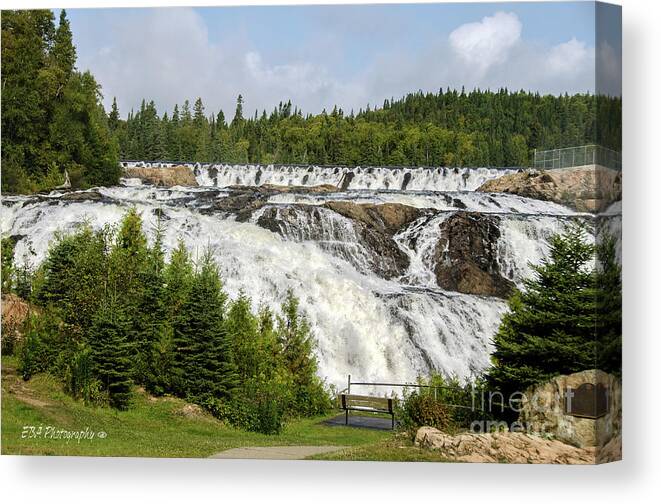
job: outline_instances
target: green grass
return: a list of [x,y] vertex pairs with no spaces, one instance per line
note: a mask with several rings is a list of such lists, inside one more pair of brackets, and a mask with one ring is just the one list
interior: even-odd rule
[[384,440],[360,446],[355,446],[335,452],[311,456],[309,459],[316,460],[348,461],[425,462],[448,462],[448,460],[442,457],[436,452],[417,447],[412,442],[407,435],[396,435]]
[[[181,411],[188,403],[176,398],[154,398],[143,392],[137,391],[130,411],[120,412],[108,408],[88,407],[64,394],[59,383],[49,375],[37,375],[26,383],[16,376],[16,362],[14,358],[2,357],[2,454],[167,457],[206,457],[226,449],[243,446],[317,445],[355,446],[377,444],[394,437],[391,432],[347,427],[333,427],[319,424],[323,419],[332,417],[338,412],[322,417],[289,421],[280,435],[264,435],[235,429],[206,414],[199,414],[192,417],[182,415]],[[88,428],[94,432],[104,431],[107,435],[104,439],[78,440],[46,439],[43,435],[31,439],[23,437],[24,426],[47,427],[77,431]]]

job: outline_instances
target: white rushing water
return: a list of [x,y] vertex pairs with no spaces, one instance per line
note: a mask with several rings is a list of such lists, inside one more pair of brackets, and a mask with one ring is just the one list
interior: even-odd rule
[[[409,382],[433,370],[466,378],[488,367],[492,339],[507,305],[502,299],[442,291],[435,283],[433,257],[441,222],[459,208],[498,214],[501,237],[498,243],[498,259],[503,275],[519,284],[530,272],[528,262],[537,263],[547,254],[545,239],[565,225],[573,212],[558,205],[512,196],[457,191],[455,180],[442,192],[362,189],[327,195],[283,194],[276,196],[246,222],[237,222],[232,215],[202,211],[201,197],[215,199],[227,197],[227,191],[213,189],[210,195],[208,187],[159,189],[129,179],[124,187],[101,188],[102,201],[61,201],[57,192],[46,198],[8,197],[2,201],[2,234],[19,238],[15,253],[16,261],[40,264],[56,231],[71,232],[83,221],[97,228],[118,223],[129,206],[136,206],[144,220],[146,233],[152,238],[159,214],[165,231],[164,244],[169,252],[181,237],[196,258],[209,246],[218,262],[226,291],[234,299],[242,289],[257,305],[264,303],[277,310],[289,287],[300,300],[302,309],[311,323],[317,342],[320,376],[342,388],[348,374],[363,381]],[[320,205],[331,198],[373,203],[394,202],[432,209],[393,237],[411,262],[404,276],[388,281],[371,272],[375,259],[362,244],[351,221],[322,206],[303,213],[291,204]],[[283,232],[277,234],[255,224],[260,215],[267,210],[292,213]],[[494,173],[480,169],[458,177],[472,187]],[[238,167],[228,166],[221,186],[235,184]],[[303,185],[302,169],[284,179],[285,185]],[[327,183],[330,174],[311,170],[316,179],[305,184]],[[261,183],[274,183],[284,176],[273,171]],[[367,176],[377,177],[366,172],[353,178],[360,185],[368,185]],[[431,185],[440,184],[432,173],[419,175]],[[244,167],[246,180],[253,176],[250,167]],[[200,170],[198,181],[209,174]]]
[[515,173],[517,169],[473,168],[415,168],[319,166],[242,165],[215,164],[211,165],[192,165],[199,186],[226,187],[237,185],[256,186],[268,184],[290,186],[311,186],[328,184],[353,190],[359,189],[388,190],[459,191],[471,191],[476,189],[486,181],[508,173]]

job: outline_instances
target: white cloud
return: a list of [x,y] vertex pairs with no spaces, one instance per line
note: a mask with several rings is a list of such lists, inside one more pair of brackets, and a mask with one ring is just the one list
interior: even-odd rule
[[[254,46],[240,26],[210,39],[205,20],[192,8],[135,10],[131,14],[105,21],[103,36],[95,51],[81,51],[80,68],[92,70],[103,88],[106,108],[117,97],[122,115],[139,105],[142,98],[154,99],[160,112],[171,109],[175,104],[201,96],[209,114],[222,108],[231,121],[237,95],[244,95],[246,115],[264,109],[270,110],[280,102],[288,100],[305,111],[315,113],[337,104],[346,111],[381,104],[385,98],[396,97],[415,90],[436,91],[441,87],[530,89],[553,93],[594,90],[594,49],[576,39],[551,47],[530,42],[521,38],[522,27],[517,15],[499,12],[480,21],[459,26],[448,37],[442,34],[428,40],[423,48],[416,52],[394,48],[378,51],[362,66],[343,74],[342,59],[353,45],[342,46],[338,40],[328,51],[319,46],[308,52],[280,52],[276,58],[266,48]],[[338,28],[331,27],[326,31],[315,35],[314,39],[330,40]]]
[[506,59],[511,49],[520,41],[522,25],[515,13],[496,12],[493,16],[484,17],[480,22],[469,23],[462,25],[449,34],[449,40],[451,47],[461,60],[476,69],[478,74],[484,74],[491,66],[503,63]]
[[593,51],[589,50],[585,43],[577,40],[575,37],[568,41],[552,47],[548,53],[547,62],[548,69],[551,74],[569,74],[580,71],[582,67],[589,65],[594,69],[594,56]]
[[103,87],[104,101],[107,109],[116,95],[122,116],[138,105],[143,98],[155,101],[159,111],[170,110],[175,104],[201,96],[208,113],[223,109],[227,117],[231,119],[237,95],[242,94],[245,101],[245,114],[252,114],[256,108],[269,110],[279,102],[289,99],[303,110],[317,112],[323,107],[330,108],[337,103],[362,104],[364,99],[360,85],[353,82],[344,82],[334,77],[325,66],[307,61],[291,61],[280,64],[268,64],[241,34],[226,34],[222,42],[211,42],[203,19],[192,9],[178,8],[174,9],[151,9],[123,19],[121,23],[110,24],[112,44],[79,61],[79,67],[91,69]]

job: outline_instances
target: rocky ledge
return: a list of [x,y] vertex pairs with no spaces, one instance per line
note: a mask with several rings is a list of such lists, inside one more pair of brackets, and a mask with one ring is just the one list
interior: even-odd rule
[[578,464],[590,464],[610,462],[621,459],[621,438],[615,438],[600,451],[594,447],[580,448],[551,439],[546,439],[533,435],[511,432],[490,433],[484,434],[466,433],[455,435],[446,434],[432,427],[422,427],[417,431],[415,442],[417,446],[437,451],[449,460],[462,462],[493,463]]
[[501,275],[497,257],[497,250],[500,233],[498,217],[472,212],[458,212],[445,219],[439,226],[440,236],[434,252],[435,272],[438,285],[444,289],[464,293],[508,298],[515,287],[514,283]]
[[621,172],[597,165],[587,165],[589,166],[556,169],[545,171],[532,170],[505,175],[488,181],[476,190],[483,192],[497,192],[508,193],[530,198],[550,201],[570,207],[578,211],[595,213],[603,211],[612,203],[621,199]]
[[[289,205],[285,207],[270,206],[263,211],[257,220],[258,225],[282,235],[293,234],[299,239],[313,240],[353,263],[359,268],[365,267],[382,277],[388,279],[403,275],[409,266],[409,258],[398,246],[393,237],[399,231],[421,215],[425,211],[399,204],[359,204],[343,201],[326,203],[320,206],[306,205]],[[340,221],[329,219],[333,214],[338,214]],[[357,252],[356,247],[362,247],[364,253]]]
[[133,178],[138,178],[144,182],[161,187],[186,186],[198,186],[195,176],[192,170],[186,166],[180,165],[169,168],[155,168],[137,167],[125,168],[124,173],[126,177]]
[[339,189],[335,186],[331,185],[305,186],[282,186],[269,184],[265,184],[260,186],[244,186],[240,185],[230,186],[225,189],[231,193],[226,197],[217,200],[213,203],[212,207],[206,210],[211,212],[216,211],[227,213],[235,214],[237,221],[242,222],[247,221],[252,216],[253,212],[261,208],[267,204],[270,197],[277,194],[287,193],[306,194],[317,194],[337,192]]

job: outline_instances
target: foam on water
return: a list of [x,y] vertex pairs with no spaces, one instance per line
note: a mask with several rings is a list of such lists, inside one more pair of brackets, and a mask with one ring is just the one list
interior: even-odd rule
[[[249,222],[241,223],[215,215],[203,215],[189,208],[162,206],[147,197],[135,206],[142,213],[147,233],[152,236],[157,223],[155,208],[159,210],[164,228],[164,245],[169,252],[182,237],[195,258],[206,248],[210,247],[219,264],[225,287],[231,297],[236,297],[242,289],[256,304],[265,303],[276,310],[290,287],[299,298],[316,336],[321,376],[340,387],[348,374],[370,381],[385,380],[410,381],[432,369],[465,376],[476,373],[488,365],[489,341],[505,308],[501,300],[441,292],[437,289],[410,289],[397,282],[383,280],[375,275],[359,271],[352,264],[328,252],[316,242],[289,240]],[[130,203],[116,199],[112,202],[18,202],[8,205],[12,213],[3,211],[3,234],[22,236],[16,247],[16,261],[29,260],[33,265],[43,260],[56,230],[71,231],[86,220],[95,228],[117,224]]]
[[[297,185],[340,184],[349,168],[307,167],[272,168],[223,165],[213,174],[210,166],[197,166],[199,187],[158,188],[124,179],[124,187],[97,188],[102,197],[99,201],[61,201],[61,191],[38,197],[5,197],[2,201],[2,234],[18,237],[14,260],[37,265],[46,255],[49,243],[57,231],[71,232],[83,221],[97,228],[118,223],[129,206],[135,206],[142,214],[147,234],[152,238],[159,219],[164,229],[164,246],[171,252],[180,236],[196,258],[209,246],[218,262],[226,291],[235,299],[242,289],[257,305],[264,303],[276,310],[291,287],[310,322],[316,338],[320,376],[342,388],[347,374],[364,381],[409,382],[432,370],[467,377],[489,366],[490,344],[507,304],[501,299],[445,292],[436,286],[433,259],[441,222],[458,209],[498,215],[501,235],[498,245],[498,259],[503,275],[519,284],[531,274],[529,263],[538,264],[547,253],[546,238],[563,229],[571,219],[584,218],[562,206],[512,195],[470,192],[488,178],[504,174],[503,170],[475,169],[450,170],[418,169],[409,179],[405,190],[400,190],[408,169],[354,168],[348,191],[325,194],[282,193],[271,197],[269,204],[254,213],[249,222],[237,222],[232,215],[204,211],[213,200],[229,195],[223,186],[272,184]],[[374,260],[363,245],[351,220],[320,206],[308,212],[293,204],[320,205],[329,200],[347,200],[359,203],[398,203],[431,210],[398,232],[393,238],[411,262],[403,277],[387,281],[373,273]],[[275,233],[259,226],[256,221],[266,212],[275,212],[275,221],[282,227]],[[620,224],[619,207],[613,207],[602,227],[615,230]],[[278,219],[281,212],[288,212],[287,218]]]
[[226,187],[234,185],[257,186],[268,184],[287,186],[312,186],[326,184],[345,187],[352,190],[362,189],[381,190],[471,191],[475,190],[486,181],[510,173],[514,173],[516,169],[474,168],[403,168],[381,167],[306,166],[246,165],[213,164],[215,165],[192,165],[199,185],[206,186]]

